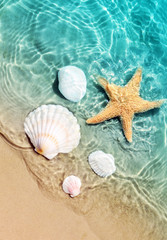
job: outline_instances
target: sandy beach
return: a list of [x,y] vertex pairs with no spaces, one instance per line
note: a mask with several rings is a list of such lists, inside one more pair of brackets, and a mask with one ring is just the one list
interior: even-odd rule
[[87,223],[83,217],[76,215],[73,211],[66,207],[64,203],[57,203],[43,195],[35,181],[30,175],[24,163],[21,159],[19,152],[17,150],[13,149],[0,137],[0,160],[1,164],[0,175],[0,186],[1,190],[0,195],[0,214],[1,218],[0,225],[0,239],[15,240],[31,240],[35,239],[42,240],[53,240],[57,239],[62,240],[66,240],[70,239],[77,240],[99,240],[90,229]]
[[[35,239],[42,240],[53,240],[57,239],[62,240],[106,240],[110,239],[115,240],[128,240],[132,239],[136,240],[143,239],[149,240],[162,239],[165,235],[163,223],[161,232],[162,237],[158,238],[159,233],[152,230],[161,227],[153,221],[155,215],[147,214],[151,217],[142,218],[134,208],[133,210],[130,206],[118,205],[119,200],[113,201],[113,208],[107,210],[112,213],[110,219],[103,215],[103,207],[98,209],[98,197],[96,202],[94,202],[94,209],[87,214],[86,215],[78,214],[70,208],[67,199],[60,201],[52,199],[44,192],[40,189],[37,183],[30,173],[18,150],[9,145],[3,137],[0,137],[0,159],[1,163],[0,178],[0,186],[1,190],[0,197],[0,214],[1,218],[0,225],[0,239],[17,240],[31,240]],[[75,202],[77,207],[80,195],[77,200],[75,197]]]
[[[148,110],[148,102],[154,103],[160,100],[167,99],[166,43],[167,39],[166,27],[167,21],[166,13],[167,1],[137,1],[73,0],[56,1],[24,0],[14,1],[2,0],[0,4],[0,163],[0,240],[167,240],[167,166],[166,162],[167,150],[167,107],[166,100],[160,108]],[[89,155],[98,150],[113,156],[116,170],[105,178],[98,172],[111,170],[100,156],[99,171],[95,171],[90,164]],[[72,175],[77,176],[81,181],[81,192],[77,197],[72,198],[62,190],[62,185],[65,178]],[[62,111],[55,113],[51,108],[43,107],[44,111],[34,114],[27,129],[25,125],[25,118],[36,109],[43,105],[59,105],[69,111],[75,117],[80,128],[74,123],[71,117],[66,123],[67,116]],[[127,92],[123,87],[128,86],[138,68],[142,69],[134,85],[130,84],[132,88]],[[88,121],[102,111],[103,116],[94,124]],[[84,85],[75,68],[81,69],[85,76]],[[52,143],[41,145],[43,137],[48,135]],[[71,67],[70,75],[64,72],[61,80],[60,73],[65,67]],[[65,80],[63,88],[59,87],[62,79]],[[103,84],[99,85],[99,77],[107,80],[102,80]],[[127,131],[131,132],[129,137],[124,136]],[[44,149],[49,153],[50,157],[45,156]],[[67,96],[65,92],[70,93],[71,97]]]

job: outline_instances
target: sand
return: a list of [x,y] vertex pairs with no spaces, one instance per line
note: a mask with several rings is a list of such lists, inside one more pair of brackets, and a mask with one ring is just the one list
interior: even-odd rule
[[80,216],[76,214],[66,206],[64,202],[56,202],[44,195],[28,171],[25,164],[21,158],[19,152],[8,145],[1,136],[0,141],[0,192],[0,239],[13,240],[31,240],[35,239],[40,240],[53,240],[57,239],[62,240],[96,240],[98,239],[90,229],[84,217]]
[[[142,205],[138,206],[137,202],[132,206],[126,204],[130,201],[126,201],[125,205],[124,199],[117,194],[117,198],[113,196],[112,202],[108,206],[107,210],[103,205],[109,201],[108,195],[101,194],[102,189],[96,189],[96,193],[91,192],[93,207],[85,214],[80,214],[79,208],[85,208],[86,201],[80,201],[84,195],[84,192],[74,200],[69,198],[67,194],[63,200],[57,198],[53,198],[40,188],[27,167],[19,151],[2,137],[0,137],[0,225],[0,240],[35,240],[98,240],[145,240],[165,240],[167,234],[165,222],[161,222],[157,215],[147,206]],[[69,201],[74,201],[75,209],[70,207]],[[92,203],[88,198],[88,204]],[[90,198],[88,193],[87,197]]]

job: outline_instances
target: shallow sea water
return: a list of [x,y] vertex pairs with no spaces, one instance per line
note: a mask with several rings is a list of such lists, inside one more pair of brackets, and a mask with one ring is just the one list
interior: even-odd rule
[[[167,49],[166,45],[167,39],[166,27],[167,23],[167,16],[166,12],[167,4],[164,0],[159,1],[147,0],[142,1],[90,0],[66,0],[62,1],[50,0],[43,1],[35,0],[2,0],[0,4],[0,127],[1,133],[11,146],[20,149],[28,169],[43,190],[57,201],[63,200],[79,214],[85,215],[90,226],[102,240],[109,239],[112,233],[113,239],[148,239],[165,240],[167,236],[167,166],[166,162],[167,150],[167,106],[165,102],[160,109],[156,109],[135,115],[133,122],[133,143],[128,143],[124,137],[119,119],[113,119],[97,125],[90,126],[85,123],[86,119],[96,114],[106,106],[108,99],[102,88],[97,84],[96,76],[101,75],[117,85],[125,85],[130,79],[138,67],[142,67],[143,71],[140,94],[145,99],[151,101],[161,99],[167,99]],[[81,126],[81,140],[79,146],[69,154],[59,154],[57,158],[49,161],[35,153],[29,143],[23,129],[23,123],[27,114],[39,105],[48,103],[61,104],[73,112]],[[74,65],[81,68],[85,72],[87,79],[87,94],[79,103],[73,103],[65,99],[57,89],[57,73],[60,68],[67,65]],[[90,153],[99,149],[112,154],[115,158],[117,170],[113,176],[103,179],[94,174],[88,164],[87,158]],[[79,176],[82,182],[82,194],[74,199],[69,198],[62,190],[61,185],[64,178],[71,174]],[[113,231],[116,225],[120,232]]]

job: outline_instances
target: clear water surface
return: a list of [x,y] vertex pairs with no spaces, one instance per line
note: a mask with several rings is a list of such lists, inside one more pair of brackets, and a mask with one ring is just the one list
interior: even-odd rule
[[[85,123],[86,119],[96,114],[106,106],[108,100],[106,94],[96,81],[96,76],[100,75],[118,85],[125,85],[130,79],[138,67],[142,67],[143,71],[140,94],[144,99],[152,101],[162,99],[167,99],[167,15],[166,10],[167,4],[165,0],[122,1],[114,0],[47,0],[43,1],[35,0],[1,0],[0,5],[0,124],[1,132],[13,147],[19,148],[23,155],[23,159],[34,176],[44,189],[57,199],[64,199],[78,212],[86,215],[93,230],[93,224],[90,216],[96,211],[103,212],[104,219],[111,219],[110,217],[120,220],[124,213],[136,221],[141,222],[147,219],[148,225],[144,228],[145,235],[141,234],[139,239],[166,239],[167,199],[167,106],[165,102],[160,109],[156,109],[135,115],[133,122],[133,143],[129,144],[124,137],[119,119],[113,119],[97,125],[89,126]],[[48,103],[61,104],[73,112],[80,124],[82,137],[80,144],[72,153],[66,155],[62,154],[50,162],[35,153],[30,146],[24,133],[23,124],[26,115],[39,105]],[[73,65],[79,67],[85,72],[87,79],[87,94],[79,103],[68,102],[60,93],[57,88],[57,73],[60,68],[67,65]],[[100,149],[114,155],[117,169],[114,175],[106,179],[99,178],[91,170],[87,161],[87,156],[93,151]],[[75,202],[66,197],[61,188],[61,183],[68,174],[78,175],[83,182],[82,193]],[[101,238],[105,240],[105,232]],[[108,210],[112,208],[112,213]]]

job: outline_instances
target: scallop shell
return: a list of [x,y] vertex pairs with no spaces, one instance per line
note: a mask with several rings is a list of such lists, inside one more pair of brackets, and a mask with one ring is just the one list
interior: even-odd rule
[[86,92],[86,84],[87,84],[85,75],[83,71],[79,68],[74,66],[67,66],[62,68],[61,68],[58,73],[59,86],[58,84],[58,86],[59,90],[65,98],[71,101],[76,102],[80,101],[84,96]]
[[73,175],[66,177],[64,181],[62,186],[65,193],[71,194],[69,195],[72,197],[74,197],[80,194],[81,181],[80,178],[77,177]]
[[60,105],[55,105],[49,104],[51,105],[43,105],[39,107],[29,114],[26,118],[24,124],[24,129],[30,140],[35,147],[35,151],[44,156],[48,159],[52,159],[59,153],[68,153],[78,146],[80,138],[80,127],[74,115],[66,108]]
[[114,158],[111,154],[107,154],[102,151],[99,150],[91,153],[88,158],[88,161],[91,167],[96,174],[102,177],[107,177],[113,174],[116,170],[115,161],[114,163]]

